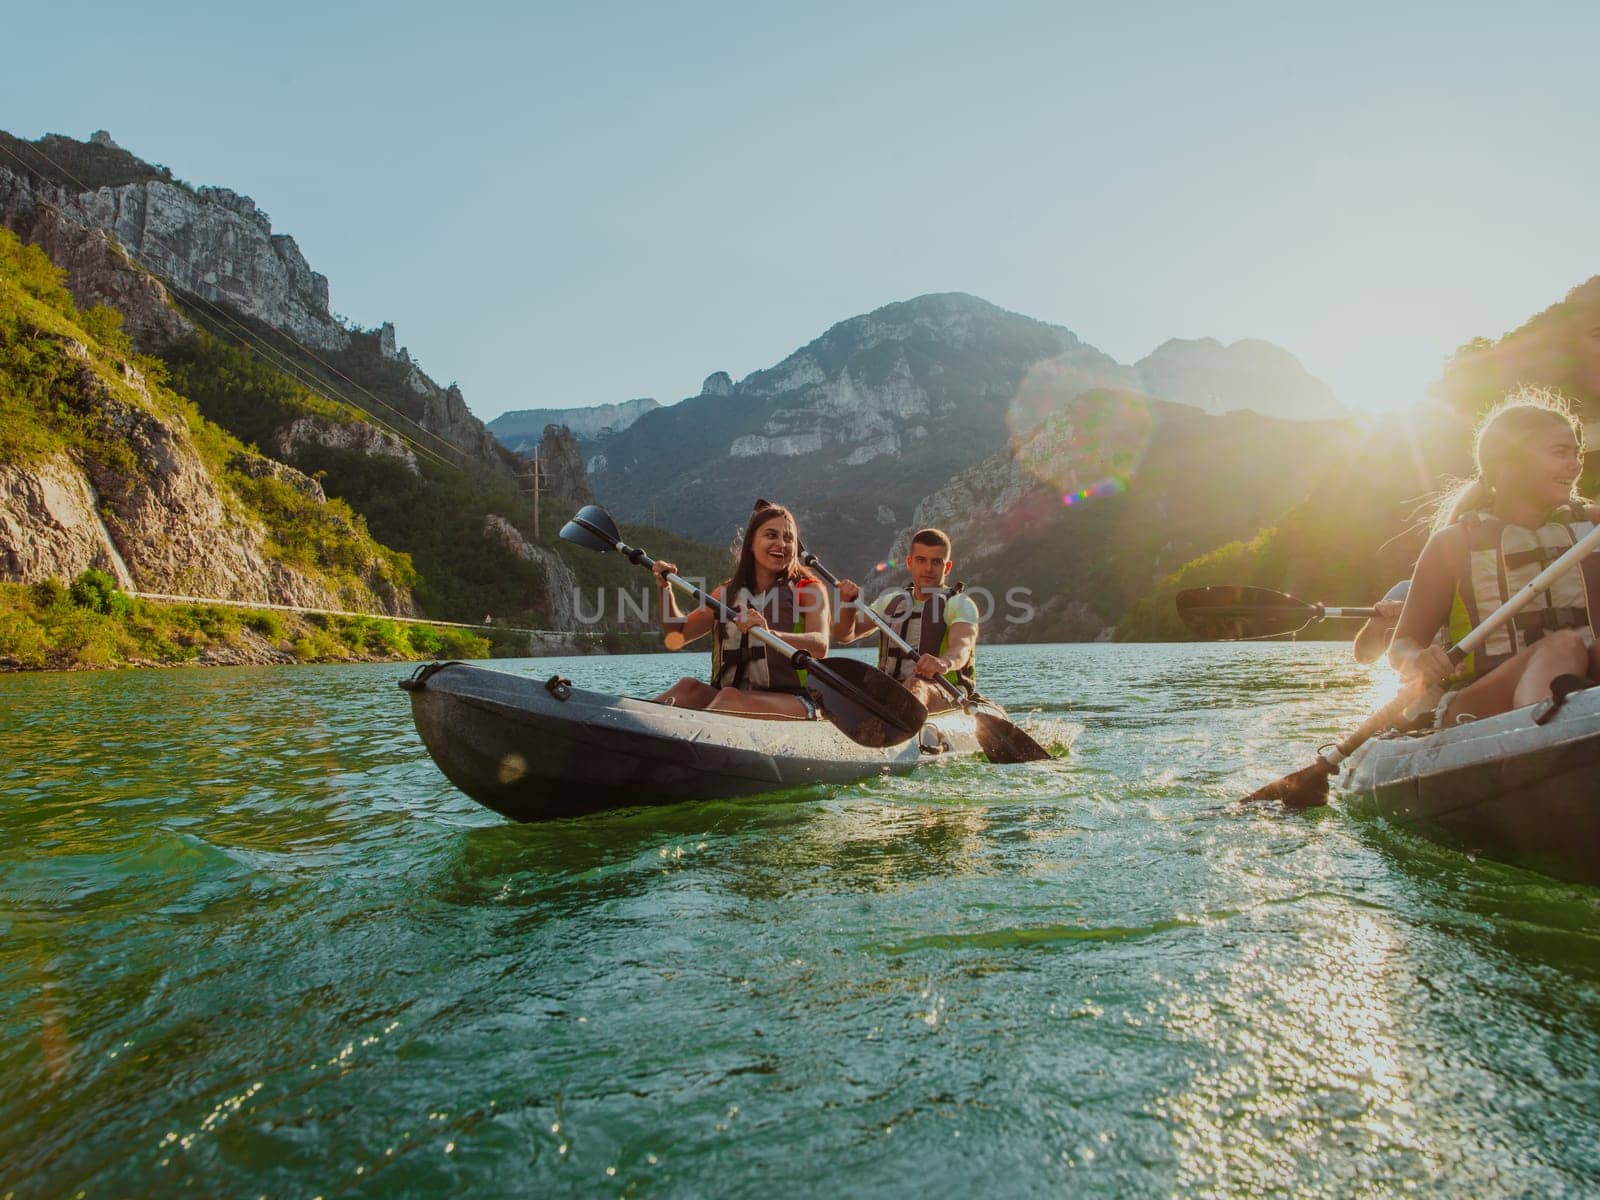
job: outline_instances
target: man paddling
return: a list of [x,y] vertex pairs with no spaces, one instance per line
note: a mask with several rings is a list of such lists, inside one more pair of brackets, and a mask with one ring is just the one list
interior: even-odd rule
[[[905,587],[881,595],[871,606],[918,652],[909,655],[880,636],[878,667],[898,680],[931,711],[950,708],[953,704],[946,692],[933,681],[941,675],[968,695],[976,693],[974,658],[980,620],[976,604],[961,592],[960,586],[946,587],[945,580],[953,566],[951,538],[938,528],[923,528],[913,535],[906,563],[911,579]],[[832,644],[847,644],[879,631],[859,604],[860,588],[854,581],[839,580],[840,612],[830,630]]]

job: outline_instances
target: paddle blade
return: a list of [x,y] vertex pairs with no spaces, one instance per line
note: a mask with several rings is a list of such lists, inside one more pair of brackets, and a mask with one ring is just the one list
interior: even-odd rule
[[1199,637],[1214,640],[1243,640],[1278,636],[1299,631],[1318,615],[1315,607],[1286,594],[1263,588],[1229,585],[1183,590],[1176,598],[1177,613],[1187,627]]
[[980,746],[989,762],[1003,764],[1036,762],[1048,759],[1052,756],[1024,730],[1009,719],[993,714],[980,711],[975,714],[975,730]]
[[1245,797],[1243,802],[1278,801],[1290,808],[1306,808],[1326,804],[1329,790],[1329,779],[1338,768],[1319,757],[1313,764],[1265,786]]
[[863,746],[881,748],[900,744],[917,735],[928,718],[925,706],[895,680],[868,664],[850,659],[812,660],[806,664],[807,677],[806,690],[828,719],[845,735]]
[[561,538],[585,548],[601,552],[613,550],[621,539],[620,532],[607,511],[598,505],[586,505],[558,531]]

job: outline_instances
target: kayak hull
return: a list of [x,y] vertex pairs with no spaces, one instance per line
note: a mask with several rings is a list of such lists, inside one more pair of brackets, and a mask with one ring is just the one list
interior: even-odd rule
[[1600,886],[1600,687],[1571,695],[1543,726],[1535,723],[1535,705],[1432,734],[1373,739],[1352,757],[1343,791],[1372,801],[1378,814],[1391,823],[1447,845],[1579,883]]
[[565,681],[545,681],[461,663],[426,666],[401,684],[409,691],[415,725],[433,760],[452,783],[481,804],[516,821],[533,821],[693,799],[740,797],[818,784],[848,783],[883,774],[902,774],[933,757],[979,753],[972,716],[961,713],[938,714],[917,737],[899,746],[873,750],[855,744],[825,721],[768,721],[683,709],[578,688]]

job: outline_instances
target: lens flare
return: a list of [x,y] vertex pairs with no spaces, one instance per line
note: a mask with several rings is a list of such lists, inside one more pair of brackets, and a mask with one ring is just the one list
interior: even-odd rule
[[1088,500],[1121,493],[1127,490],[1128,482],[1125,477],[1116,476],[1096,482],[1090,486],[1073,491],[1067,491],[1063,496],[1063,504],[1070,507]]
[[1154,423],[1149,400],[1139,393],[1105,386],[1078,351],[1036,365],[1026,376],[1008,413],[1016,462],[1023,472],[1044,484],[1069,507],[1126,491],[1135,481],[1150,444]]

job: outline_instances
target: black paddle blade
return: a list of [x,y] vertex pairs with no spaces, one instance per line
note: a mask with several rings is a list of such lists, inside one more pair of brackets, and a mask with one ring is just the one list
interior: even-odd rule
[[1329,779],[1338,769],[1319,757],[1313,764],[1265,786],[1245,797],[1242,802],[1279,801],[1287,807],[1299,809],[1326,804],[1329,790]]
[[881,748],[900,744],[917,735],[927,719],[927,710],[921,702],[891,677],[868,664],[850,659],[809,660],[805,665],[807,676],[806,690],[830,722],[854,742],[872,748]]
[[1037,762],[1051,758],[1048,751],[1019,726],[1010,720],[995,714],[980,711],[975,713],[975,728],[980,747],[990,762],[1000,764]]
[[1286,594],[1263,588],[1231,585],[1222,585],[1181,591],[1176,598],[1177,614],[1189,629],[1202,638],[1217,640],[1244,640],[1277,636],[1297,632],[1318,615],[1316,607]]
[[560,529],[559,535],[562,539],[592,550],[604,552],[613,550],[621,539],[620,532],[607,511],[598,505],[586,505]]

